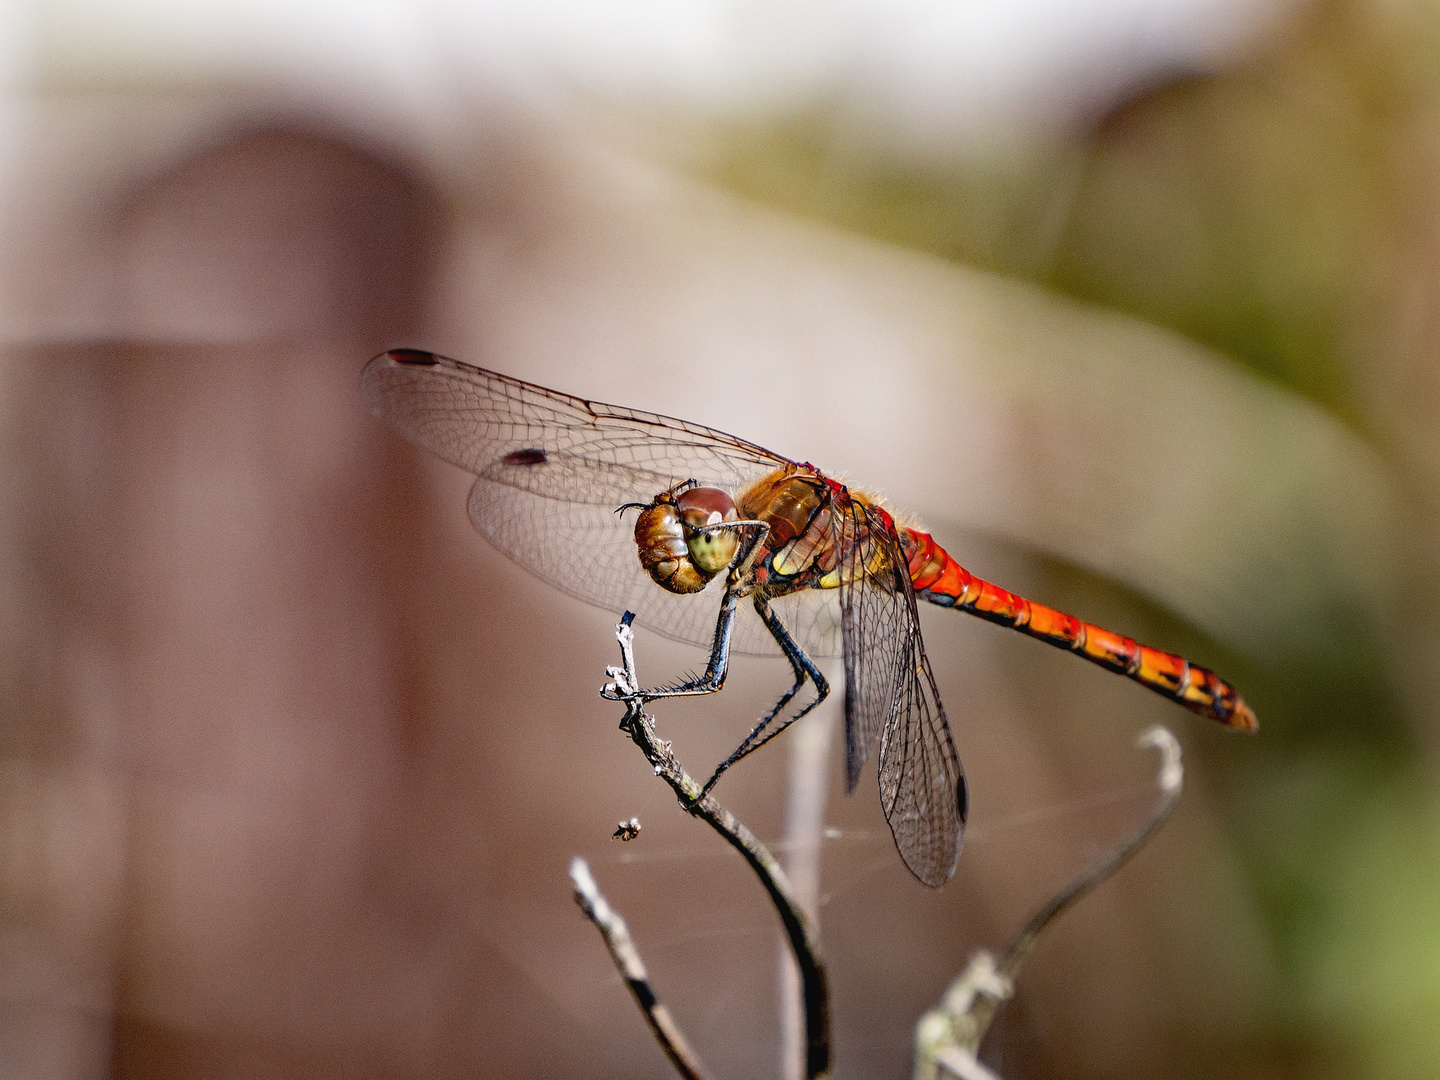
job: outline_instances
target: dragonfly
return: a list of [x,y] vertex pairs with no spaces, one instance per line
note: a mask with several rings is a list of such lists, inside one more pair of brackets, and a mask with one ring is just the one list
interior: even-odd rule
[[[926,532],[901,522],[878,498],[839,482],[815,466],[697,423],[574,396],[424,351],[397,348],[371,359],[360,376],[360,394],[371,410],[403,435],[476,476],[467,508],[475,527],[506,555],[558,589],[606,609],[633,612],[638,622],[667,637],[709,648],[706,670],[676,683],[632,692],[644,701],[717,692],[725,681],[732,654],[784,656],[794,682],[711,777],[706,792],[732,766],[814,709],[831,691],[814,658],[843,656],[847,787],[852,793],[869,758],[876,756],[881,806],[906,868],[923,884],[938,889],[954,874],[969,808],[965,777],[921,633],[918,603],[962,610],[1074,653],[1235,730],[1256,730],[1256,715],[1230,684],[1206,668],[1015,594],[969,573]],[[809,700],[787,712],[809,682]]]

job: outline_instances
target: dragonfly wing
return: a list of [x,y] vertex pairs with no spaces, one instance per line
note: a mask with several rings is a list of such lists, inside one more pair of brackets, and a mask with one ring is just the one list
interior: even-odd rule
[[903,618],[903,597],[894,570],[881,574],[866,573],[878,550],[866,507],[846,496],[837,496],[834,507],[835,541],[842,563],[840,594],[846,687],[845,691],[847,786],[853,792],[863,766],[874,751],[884,727],[892,715],[896,696],[897,673],[906,665],[907,636]]
[[[613,512],[626,502],[646,503],[677,482],[689,480],[735,493],[788,461],[756,445],[710,428],[653,413],[588,401],[433,354],[396,351],[374,358],[361,373],[359,392],[368,406],[405,436],[478,476],[468,507],[478,530],[516,561],[569,594],[614,611],[634,610],[642,623],[672,638],[710,646],[723,582],[690,597],[670,594],[651,581],[641,568],[633,536],[633,517]],[[742,652],[775,655],[778,651],[756,618],[739,624],[735,646]]]
[[935,681],[917,629],[909,661],[899,682],[892,716],[880,738],[878,774],[882,806],[899,850],[908,868],[922,883],[937,889],[953,875],[963,839],[967,808],[967,793],[964,775]]
[[892,520],[853,501],[846,515],[837,514],[845,534],[839,537],[850,571],[842,576],[841,599],[846,674],[847,768],[852,791],[865,762],[879,744],[878,774],[882,807],[903,860],[920,882],[938,889],[953,873],[963,838],[967,798],[964,774],[923,643],[915,597]]
[[734,493],[765,473],[786,464],[787,459],[724,432],[661,415],[582,399],[443,357],[399,350],[376,357],[362,370],[359,392],[369,407],[407,437],[473,474],[554,499],[615,507],[626,501],[646,502],[672,484],[688,479]]

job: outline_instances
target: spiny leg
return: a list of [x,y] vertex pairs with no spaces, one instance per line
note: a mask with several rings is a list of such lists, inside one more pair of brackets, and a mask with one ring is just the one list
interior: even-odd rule
[[612,700],[655,700],[660,698],[709,694],[722,688],[728,669],[728,662],[738,602],[744,590],[740,570],[768,530],[764,523],[756,521],[736,521],[710,527],[707,531],[732,530],[743,538],[731,563],[732,571],[726,585],[718,618],[709,661],[704,674],[667,686],[642,690],[629,684],[629,677],[619,669],[606,668],[613,680],[601,689],[602,696]]
[[638,699],[646,701],[669,697],[701,695],[716,692],[722,687],[728,671],[728,663],[734,624],[740,597],[734,587],[727,585],[718,618],[710,658],[704,673],[691,679],[668,686],[644,689],[623,685],[620,676],[624,674],[619,668],[606,668],[614,681],[606,684],[601,691],[602,696],[612,700]]
[[[761,597],[756,596],[753,601],[756,611],[790,662],[795,678],[794,684],[755,726],[736,750],[716,768],[714,773],[704,786],[703,793],[708,793],[726,770],[738,761],[767,743],[812,710],[828,696],[829,690],[828,682],[814,664],[793,639],[784,625]],[[802,688],[807,677],[816,688],[816,696],[811,702],[768,732],[765,730]]]

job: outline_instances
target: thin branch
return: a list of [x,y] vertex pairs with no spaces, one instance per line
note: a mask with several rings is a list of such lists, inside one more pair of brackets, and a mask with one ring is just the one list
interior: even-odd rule
[[917,1025],[914,1080],[937,1080],[944,1072],[966,1079],[993,1076],[978,1063],[978,1049],[1000,1005],[1012,995],[1015,977],[1040,935],[1056,919],[1124,865],[1159,831],[1177,805],[1184,784],[1180,745],[1169,730],[1157,724],[1141,733],[1136,745],[1158,749],[1162,760],[1156,778],[1158,796],[1145,820],[1113,850],[1041,906],[1008,947],[998,965],[990,953],[978,951],[950,987],[938,1007],[925,1014]]
[[708,1075],[666,1008],[658,1000],[649,982],[646,970],[623,919],[609,904],[600,892],[587,863],[577,856],[570,864],[570,875],[575,891],[576,902],[599,930],[617,968],[621,974],[665,1053],[685,1080],[708,1080]]
[[644,712],[635,665],[633,647],[632,613],[627,612],[616,629],[623,665],[606,669],[613,682],[606,686],[605,695],[626,702],[626,713],[619,726],[640,748],[656,773],[672,787],[683,810],[712,826],[745,859],[765,887],[782,922],[801,975],[806,1019],[806,1078],[823,1077],[828,1070],[830,1050],[828,986],[816,932],[778,861],[755,836],[684,770],[672,752],[670,743],[656,738],[653,718]]
[[1113,851],[1054,897],[1036,913],[1008,948],[998,968],[999,975],[1012,980],[1041,933],[1060,915],[1127,863],[1163,826],[1176,806],[1182,791],[1184,774],[1179,741],[1166,727],[1155,725],[1143,731],[1137,739],[1137,746],[1159,750],[1161,762],[1156,779],[1158,797],[1146,819]]
[[[785,811],[785,840],[771,849],[785,853],[784,863],[797,901],[819,931],[821,859],[834,713],[823,713],[798,726],[789,739]],[[801,981],[787,945],[777,945],[781,1040],[780,1059],[782,1080],[797,1080],[805,1074],[805,1020]]]

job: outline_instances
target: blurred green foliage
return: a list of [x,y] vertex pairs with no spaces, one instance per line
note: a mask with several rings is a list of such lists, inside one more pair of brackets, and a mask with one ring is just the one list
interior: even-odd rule
[[[707,141],[699,171],[733,192],[867,235],[1013,276],[1174,329],[1324,406],[1389,452],[1419,505],[1435,499],[1425,485],[1440,466],[1406,457],[1398,430],[1411,420],[1368,388],[1394,361],[1396,334],[1417,303],[1413,236],[1440,202],[1440,170],[1430,167],[1440,130],[1440,8],[1336,2],[1308,8],[1277,38],[1228,72],[1175,80],[1126,104],[1082,134],[979,150],[905,152],[863,133],[839,106],[730,127]],[[1225,789],[1233,836],[1267,923],[1286,993],[1273,1007],[1274,1046],[1257,1054],[1256,1075],[1440,1077],[1440,800],[1423,747],[1435,745],[1434,692],[1416,671],[1403,624],[1394,638],[1369,641],[1346,669],[1297,663],[1281,671],[1246,670],[1242,660],[1224,668],[1261,704],[1262,737],[1244,744],[1203,741]],[[1415,535],[1414,595],[1433,595],[1430,555],[1440,546],[1421,526]],[[1165,639],[1182,646],[1187,631],[1171,627]],[[1422,350],[1411,364],[1437,363]]]
[[1440,83],[1428,58],[1440,40],[1430,12],[1331,5],[1312,10],[1285,38],[1235,70],[1212,76],[1180,79],[1128,103],[1084,133],[1001,146],[909,153],[857,135],[845,109],[823,108],[726,129],[709,142],[699,167],[706,175],[737,193],[888,241],[1018,277],[1173,328],[1351,417],[1347,372],[1348,330],[1377,305],[1387,290],[1383,244],[1406,180],[1404,156],[1394,152]]

